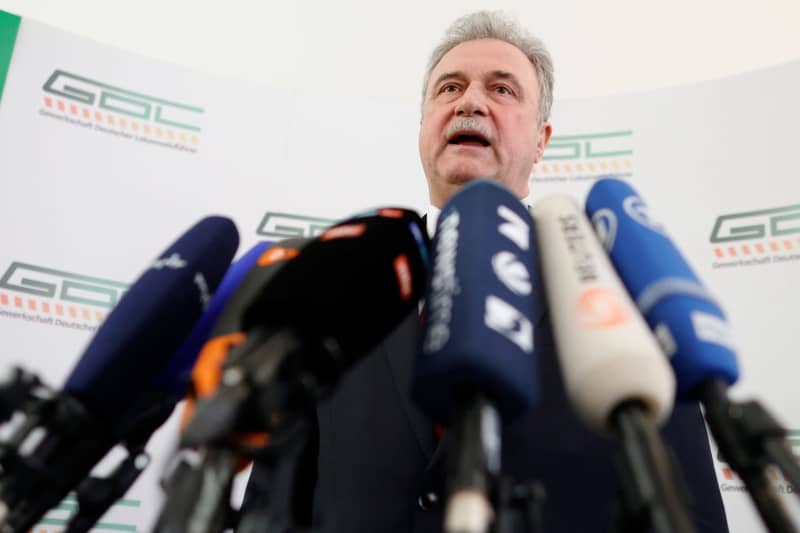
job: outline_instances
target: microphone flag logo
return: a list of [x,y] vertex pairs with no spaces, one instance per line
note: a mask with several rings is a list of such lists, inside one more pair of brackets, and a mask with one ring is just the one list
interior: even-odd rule
[[177,270],[187,266],[187,262],[179,256],[181,255],[176,252],[165,258],[160,258],[154,261],[151,267],[156,270],[160,270],[163,268],[167,268]]
[[532,291],[532,285],[530,279],[530,274],[525,266],[512,252],[506,251],[500,251],[492,257],[492,267],[499,280],[510,290],[519,295],[529,295]]
[[617,218],[612,209],[604,208],[595,212],[591,219],[595,229],[598,238],[606,251],[612,251],[615,242],[617,231]]
[[337,226],[327,230],[319,236],[320,241],[326,241],[344,238],[355,238],[361,236],[366,230],[366,224],[360,223],[362,224],[349,224]]
[[623,202],[623,209],[631,218],[643,226],[663,235],[666,236],[665,228],[658,219],[654,217],[650,209],[644,201],[637,196],[633,195],[625,198]]
[[593,287],[585,290],[579,295],[576,310],[581,324],[592,329],[599,328],[599,329],[615,327],[624,323],[628,320],[629,314],[615,292],[611,289],[606,287]]
[[501,334],[508,339],[513,342],[525,352],[529,354],[533,353],[533,330],[531,322],[520,312],[513,306],[505,301],[493,295],[488,295],[485,302],[485,309],[484,322],[487,327]]
[[504,205],[500,205],[497,210],[497,214],[506,221],[499,225],[498,230],[501,235],[503,235],[519,246],[523,250],[528,250],[529,246],[529,228],[525,221],[518,215],[508,207]]

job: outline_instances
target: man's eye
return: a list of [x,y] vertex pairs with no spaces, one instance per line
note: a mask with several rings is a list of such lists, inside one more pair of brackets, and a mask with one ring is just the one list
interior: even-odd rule
[[498,94],[507,95],[513,95],[512,91],[508,87],[504,86],[497,86],[496,88],[495,86],[495,90]]
[[451,93],[455,92],[459,90],[458,86],[454,84],[448,84],[444,86],[440,89],[441,94],[442,93]]

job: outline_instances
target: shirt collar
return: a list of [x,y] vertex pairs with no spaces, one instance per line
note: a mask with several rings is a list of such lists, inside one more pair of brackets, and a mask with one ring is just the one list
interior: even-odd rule
[[428,235],[433,238],[436,230],[436,226],[441,210],[433,205],[429,204],[428,209],[426,215],[426,223]]

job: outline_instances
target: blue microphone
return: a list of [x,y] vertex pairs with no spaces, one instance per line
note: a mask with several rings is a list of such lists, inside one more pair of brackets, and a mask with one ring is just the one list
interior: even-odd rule
[[597,181],[590,191],[586,204],[586,210],[607,250],[618,274],[670,359],[676,375],[679,399],[696,398],[694,388],[711,378],[718,378],[731,385],[739,378],[739,370],[727,320],[716,300],[700,281],[667,234],[662,224],[654,218],[647,205],[628,183],[617,179],[606,178]]
[[[137,411],[146,411],[160,399],[163,404],[162,415],[167,416],[178,401],[187,394],[192,369],[204,344],[208,338],[217,319],[232,296],[266,249],[271,245],[267,242],[260,242],[254,246],[243,256],[232,264],[220,283],[205,311],[180,346],[168,361],[167,365],[125,413],[120,415],[121,419],[135,419]],[[68,523],[65,533],[84,533],[90,530],[115,501],[121,498],[149,463],[149,456],[142,450],[130,454],[120,466],[129,461],[133,463],[131,468],[126,472],[125,481],[113,483],[117,490],[110,490],[107,478],[102,480],[102,488],[95,478],[87,478],[78,488],[79,507]],[[151,419],[149,425],[139,431],[139,443],[148,440],[157,427],[164,422],[159,419]],[[123,477],[119,473],[122,469],[118,468],[116,475]]]
[[114,420],[136,394],[159,373],[181,344],[210,301],[213,290],[217,287],[228,268],[238,246],[238,234],[232,221],[222,217],[207,217],[196,224],[155,260],[123,297],[101,326],[67,379],[63,389],[83,402],[90,412],[108,421]]
[[[131,453],[112,476],[120,484],[131,483],[148,459],[143,449],[150,435],[169,415],[176,401],[172,392],[152,389],[151,385],[201,315],[229,265],[238,245],[238,234],[232,221],[222,217],[209,217],[198,222],[161,254],[130,288],[104,322],[67,379],[62,391],[48,393],[44,398],[31,393],[32,400],[21,409],[24,420],[0,451],[0,527],[9,532],[23,533],[29,530],[42,515],[83,480],[84,494],[110,488],[87,476],[96,463],[117,443],[123,442]],[[87,503],[79,488],[79,504]]]
[[512,193],[493,181],[477,180],[462,188],[442,209],[433,243],[433,268],[429,283],[413,386],[413,396],[423,411],[452,430],[456,448],[450,452],[449,498],[445,516],[445,530],[485,532],[492,520],[493,510],[486,496],[490,483],[499,473],[500,418],[507,423],[534,405],[538,395],[534,335],[535,321],[539,314],[540,289],[537,275],[536,236],[530,214]]
[[679,397],[685,400],[699,400],[704,406],[706,420],[724,458],[743,480],[762,518],[770,531],[797,531],[768,477],[767,466],[771,463],[778,465],[793,484],[800,484],[800,465],[785,444],[787,432],[761,404],[755,401],[735,402],[728,397],[727,388],[739,378],[739,370],[727,319],[716,301],[701,283],[644,201],[627,182],[607,177],[596,182],[587,198],[586,209],[623,282],[658,339],[664,352],[669,356],[676,376]]

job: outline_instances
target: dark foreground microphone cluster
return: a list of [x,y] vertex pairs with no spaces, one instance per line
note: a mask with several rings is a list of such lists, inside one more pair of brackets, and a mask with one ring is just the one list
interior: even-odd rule
[[[12,416],[10,436],[0,444],[0,530],[9,533],[25,533],[70,491],[78,487],[79,511],[67,527],[70,532],[85,531],[133,482],[149,460],[144,447],[150,436],[168,417],[180,397],[176,394],[176,380],[161,374],[168,360],[179,348],[203,312],[229,266],[238,245],[238,234],[231,220],[221,217],[209,217],[198,222],[157,258],[128,291],[98,330],[60,391],[53,391],[21,370],[16,374],[32,387],[20,386],[20,380],[6,384],[2,390],[16,393],[0,395],[6,402],[1,411]],[[93,467],[118,443],[126,447],[128,455],[109,479],[96,479],[89,475]]]
[[[514,195],[493,181],[478,180],[460,189],[442,209],[432,246],[416,213],[402,208],[381,208],[341,221],[315,238],[257,244],[229,268],[239,240],[232,222],[219,216],[203,219],[167,249],[129,290],[89,344],[60,391],[54,391],[20,368],[0,389],[0,419],[10,437],[0,443],[0,533],[25,533],[70,491],[77,489],[79,507],[66,533],[85,533],[130,486],[150,460],[144,446],[185,394],[179,448],[164,478],[165,501],[155,526],[156,533],[219,533],[233,527],[239,533],[312,531],[324,524],[312,523],[313,489],[303,484],[314,457],[314,410],[348,371],[410,314],[421,309],[421,328],[412,393],[421,409],[442,426],[447,455],[447,501],[443,526],[448,533],[542,532],[542,487],[533,480],[517,480],[501,469],[501,429],[537,404],[539,395],[536,326],[545,314],[545,295],[565,388],[574,410],[592,430],[614,437],[621,443],[618,467],[621,511],[611,531],[694,532],[680,476],[656,429],[669,415],[674,401],[700,401],[723,456],[742,477],[770,531],[796,531],[767,480],[766,465],[776,463],[800,486],[800,468],[783,443],[786,432],[757,402],[733,403],[725,392],[739,375],[726,317],[634,191],[622,181],[606,179],[593,186],[585,207],[597,230],[571,197],[556,194],[538,202],[531,215]],[[233,478],[254,459],[264,466],[268,481],[253,503],[236,512],[230,505]],[[117,444],[129,453],[108,478],[92,477],[91,469]]]
[[201,355],[193,373],[193,395],[181,438],[182,450],[165,484],[166,501],[155,528],[159,532],[216,532],[238,524],[238,531],[263,530],[287,531],[312,525],[299,522],[294,502],[284,494],[268,495],[260,507],[238,516],[229,507],[232,476],[248,461],[256,458],[272,470],[272,478],[282,480],[281,487],[293,487],[298,458],[309,436],[309,419],[315,416],[316,403],[328,393],[342,375],[413,311],[424,293],[427,264],[428,244],[421,219],[414,212],[393,207],[371,211],[335,225],[310,242],[281,243],[267,250],[230,300]]

